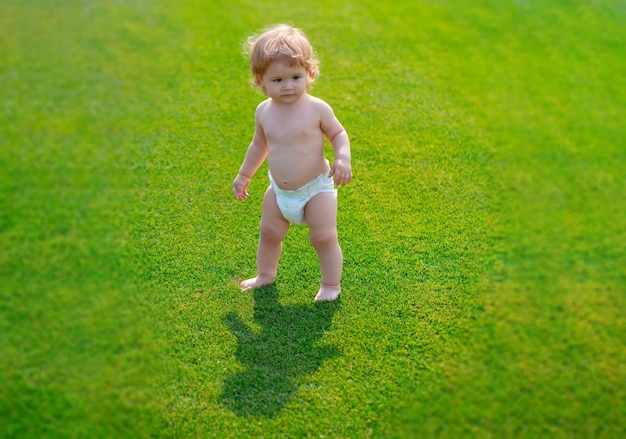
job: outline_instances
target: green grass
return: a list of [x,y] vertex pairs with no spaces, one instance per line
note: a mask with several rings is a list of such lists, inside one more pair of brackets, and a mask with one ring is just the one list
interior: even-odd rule
[[[626,349],[625,291],[626,277],[626,124],[625,4],[620,1],[496,1],[275,3],[272,7],[254,2],[150,1],[0,2],[0,413],[2,437],[623,437],[626,433]],[[303,27],[319,53],[322,73],[312,93],[328,101],[351,134],[355,181],[339,191],[339,232],[345,260],[342,298],[334,303],[313,303],[320,270],[305,228],[291,228],[275,286],[241,294],[236,281],[253,274],[262,194],[268,183],[264,165],[252,182],[250,200],[236,203],[229,188],[253,132],[253,111],[262,96],[250,87],[240,43],[251,33],[278,21]]]

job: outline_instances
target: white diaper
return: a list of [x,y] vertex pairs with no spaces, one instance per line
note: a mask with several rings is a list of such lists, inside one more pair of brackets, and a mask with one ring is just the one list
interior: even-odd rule
[[304,210],[306,205],[311,198],[320,193],[328,192],[336,195],[337,191],[334,187],[333,179],[328,177],[328,170],[296,190],[284,190],[280,189],[273,179],[270,172],[268,172],[271,185],[276,195],[277,203],[280,210],[285,219],[294,224],[300,225],[304,224]]

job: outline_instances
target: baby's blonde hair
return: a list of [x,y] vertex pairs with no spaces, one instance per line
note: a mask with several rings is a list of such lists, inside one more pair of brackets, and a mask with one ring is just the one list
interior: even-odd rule
[[272,26],[260,35],[255,35],[248,38],[244,47],[244,51],[249,57],[250,68],[253,75],[252,82],[255,86],[262,86],[260,79],[272,62],[284,58],[304,68],[307,74],[307,92],[310,88],[312,83],[319,75],[319,64],[311,44],[302,30],[285,24]]

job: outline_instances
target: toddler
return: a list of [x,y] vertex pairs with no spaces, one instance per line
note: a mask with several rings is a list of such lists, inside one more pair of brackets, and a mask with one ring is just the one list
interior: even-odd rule
[[[343,258],[336,231],[337,203],[337,192],[333,185],[344,186],[352,180],[349,137],[330,106],[324,101],[309,94],[310,87],[319,74],[318,65],[312,46],[302,31],[287,25],[278,25],[248,40],[249,60],[254,82],[269,97],[257,106],[255,114],[255,131],[244,160],[232,185],[235,199],[242,200],[248,197],[248,188],[252,177],[267,157],[270,183],[264,195],[257,256],[257,276],[240,283],[242,291],[274,283],[283,241],[291,224],[306,224],[309,228],[310,240],[318,255],[322,274],[321,284],[315,300],[334,301],[340,293]],[[324,155],[324,136],[330,143],[334,152],[334,161],[331,167]]]

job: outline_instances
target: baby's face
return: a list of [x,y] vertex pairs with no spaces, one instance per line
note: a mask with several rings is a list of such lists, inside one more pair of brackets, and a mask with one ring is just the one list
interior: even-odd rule
[[306,91],[307,85],[307,74],[305,68],[285,60],[276,60],[271,63],[265,72],[260,78],[262,86],[269,97],[278,103],[288,104],[296,102]]

